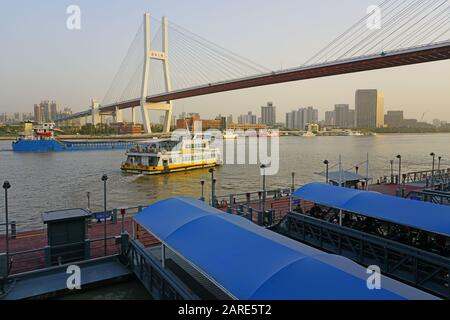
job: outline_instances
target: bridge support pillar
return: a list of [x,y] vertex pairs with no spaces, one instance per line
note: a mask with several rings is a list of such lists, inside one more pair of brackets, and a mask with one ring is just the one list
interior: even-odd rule
[[119,122],[123,122],[123,111],[121,110],[117,107],[116,108],[113,115],[114,119],[114,122],[119,123]]
[[[146,133],[151,133],[151,124],[148,112],[148,110],[160,110],[165,111],[165,118],[163,132],[166,133],[170,132],[170,128],[172,113],[172,102],[170,101],[159,103],[147,103],[148,88],[149,70],[151,60],[159,60],[163,62],[163,67],[166,93],[172,91],[168,54],[168,21],[166,17],[163,17],[162,22],[162,28],[163,32],[162,41],[162,51],[157,51],[151,50],[150,23],[150,18],[149,14],[144,14],[144,68],[141,91],[141,102],[140,104],[144,129]],[[132,109],[132,118],[134,113]]]
[[91,101],[91,124],[94,126],[99,125],[97,124],[101,123],[101,118],[99,110],[99,103],[93,99]]
[[136,122],[135,107],[131,107],[131,121],[134,125]]

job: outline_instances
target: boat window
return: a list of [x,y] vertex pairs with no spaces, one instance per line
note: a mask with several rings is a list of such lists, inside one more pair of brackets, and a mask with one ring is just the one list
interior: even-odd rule
[[149,160],[149,166],[157,166],[159,159],[158,157],[150,157]]

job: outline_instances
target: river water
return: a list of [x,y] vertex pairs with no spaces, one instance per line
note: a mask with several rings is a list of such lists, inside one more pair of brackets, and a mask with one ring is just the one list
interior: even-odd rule
[[[181,195],[199,197],[201,192],[200,181],[206,179],[205,192],[209,196],[210,176],[207,169],[166,175],[148,176],[125,174],[120,171],[120,163],[125,160],[124,150],[62,152],[56,153],[15,153],[11,151],[11,141],[0,141],[0,181],[10,180],[12,187],[9,191],[10,215],[12,219],[17,221],[18,229],[41,228],[41,212],[70,207],[87,207],[86,193],[91,192],[91,210],[101,210],[103,201],[103,188],[101,176],[106,173],[109,178],[107,184],[108,208],[149,204],[159,199]],[[403,172],[427,169],[431,169],[432,158],[428,155],[432,152],[442,156],[442,167],[447,167],[450,162],[450,134],[393,134],[361,137],[279,137],[279,174],[267,177],[268,188],[289,187],[291,179],[291,172],[296,172],[296,185],[324,179],[314,173],[324,170],[323,160],[328,159],[331,166],[336,165],[340,153],[344,169],[348,169],[365,160],[368,152],[370,162],[369,175],[376,179],[383,175],[390,175],[390,160],[400,153],[403,158]],[[258,165],[226,165],[217,168],[217,194],[222,195],[259,190],[263,184]],[[2,195],[0,199],[1,212],[3,213],[4,200]],[[365,165],[361,164],[360,174],[365,175]],[[0,214],[1,222],[4,214]]]

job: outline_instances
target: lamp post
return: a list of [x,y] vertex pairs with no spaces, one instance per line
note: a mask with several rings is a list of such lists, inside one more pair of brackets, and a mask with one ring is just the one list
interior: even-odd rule
[[266,177],[265,172],[266,166],[267,165],[263,164],[259,167],[263,170],[263,196],[262,194],[263,201],[262,210],[265,211],[266,193]]
[[441,165],[441,161],[442,157],[440,155],[438,158],[438,170],[440,173]]
[[434,187],[434,177],[435,161],[435,154],[433,151],[432,153],[430,153],[431,158],[432,156],[432,171],[431,182],[431,186]]
[[393,169],[394,170],[393,168],[394,160],[390,160],[391,176],[391,183],[395,182],[394,181],[394,173]]
[[203,201],[205,201],[204,192],[204,187],[205,181],[203,180],[201,180],[201,196],[200,200]]
[[399,159],[399,163],[398,178],[398,184],[401,184],[401,169],[402,157],[401,155],[397,155],[396,158]]
[[291,175],[291,192],[292,194],[295,190],[295,172],[292,172]]
[[214,173],[215,171],[212,167],[210,170],[209,168],[209,173],[211,173],[211,181],[212,185],[211,188],[211,204],[214,208],[215,206],[215,184]]
[[326,182],[328,185],[329,181],[329,162],[328,160],[324,160],[323,162],[326,166]]
[[86,193],[87,199],[87,209],[90,210],[90,192],[88,192]]
[[10,181],[4,181],[3,187],[5,191],[5,214],[6,234],[6,275],[9,275],[9,226],[8,207],[8,190],[11,186],[9,182]]
[[103,181],[104,187],[104,251],[105,257],[107,254],[107,222],[106,224],[107,217],[106,210],[107,212],[106,193],[106,183],[108,179],[108,175],[104,174],[101,179]]

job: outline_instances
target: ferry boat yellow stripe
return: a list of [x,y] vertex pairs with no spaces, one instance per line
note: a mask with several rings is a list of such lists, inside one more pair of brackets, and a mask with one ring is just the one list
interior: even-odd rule
[[135,171],[152,173],[157,174],[157,173],[172,172],[187,170],[194,169],[201,167],[209,167],[218,165],[216,159],[212,160],[208,160],[199,162],[193,162],[178,164],[170,164],[166,167],[162,166],[143,166],[126,164],[126,163],[122,164],[121,169],[125,171]]

